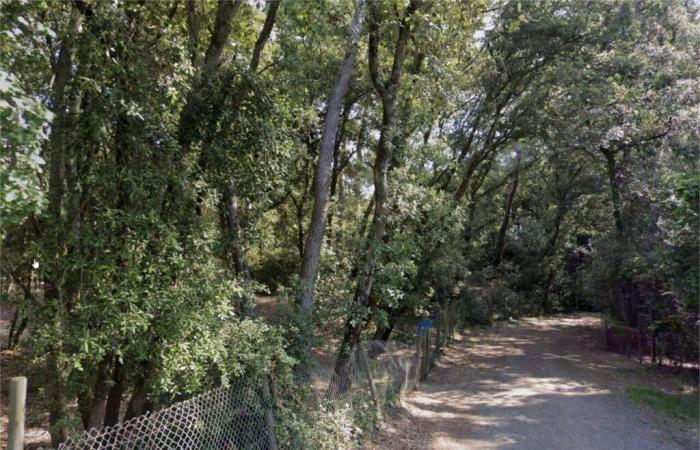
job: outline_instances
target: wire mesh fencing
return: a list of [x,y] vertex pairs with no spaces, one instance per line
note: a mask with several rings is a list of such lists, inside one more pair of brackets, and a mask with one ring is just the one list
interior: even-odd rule
[[[407,341],[364,341],[354,347],[349,364],[336,367],[318,364],[290,382],[278,382],[268,376],[240,379],[195,397],[126,421],[115,426],[91,430],[75,436],[60,445],[56,450],[133,450],[258,449],[262,450],[354,447],[360,442],[363,434],[380,421],[387,407],[399,404],[405,395],[427,376],[428,371],[444,348],[452,340],[458,320],[458,305],[446,304],[436,309],[432,319],[422,320]],[[337,388],[343,379],[342,389]]]
[[112,427],[91,430],[68,440],[59,446],[60,450],[112,449],[116,450],[147,449],[206,449],[275,448],[272,415],[272,404],[269,392],[265,390],[266,384],[247,380],[241,380],[228,386],[215,389],[186,401],[176,403],[167,408],[137,417]]

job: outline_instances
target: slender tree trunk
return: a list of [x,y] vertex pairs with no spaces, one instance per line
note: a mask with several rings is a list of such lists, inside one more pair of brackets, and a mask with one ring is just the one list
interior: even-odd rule
[[[51,438],[52,446],[57,447],[61,443],[68,439],[68,430],[67,415],[65,407],[66,398],[64,380],[58,371],[59,375],[48,384],[49,390],[49,429]],[[62,370],[57,360],[61,349],[53,349],[52,354],[49,355],[49,370]]]
[[186,6],[187,14],[187,20],[189,44],[191,54],[190,59],[193,67],[198,66],[198,50],[199,42],[200,22],[196,7],[196,0],[187,0]]
[[620,183],[617,164],[615,158],[616,152],[610,149],[600,149],[606,160],[607,173],[609,180],[609,184],[611,195],[611,200],[613,208],[613,215],[616,232],[619,239],[621,240],[624,235],[625,227],[623,221],[623,210],[622,197],[620,191]]
[[378,3],[371,3],[371,17],[369,25],[369,65],[372,82],[382,101],[382,121],[373,170],[374,192],[374,215],[366,246],[365,257],[358,274],[358,281],[353,301],[356,305],[357,315],[351,315],[346,321],[343,339],[339,349],[334,370],[334,374],[329,391],[343,392],[350,388],[350,378],[352,354],[371,315],[374,305],[370,302],[376,267],[379,261],[379,254],[386,229],[386,208],[388,200],[387,176],[393,150],[392,145],[395,132],[396,106],[396,95],[403,70],[407,44],[411,29],[410,21],[418,6],[418,1],[410,0],[404,17],[400,22],[390,77],[386,82],[380,79],[379,66],[379,25],[381,14]]
[[508,229],[510,220],[512,213],[512,207],[514,198],[517,190],[519,178],[519,172],[521,161],[521,151],[519,145],[515,144],[515,169],[513,173],[511,185],[506,200],[504,211],[504,216],[497,238],[495,256],[495,265],[499,266],[502,262],[503,257],[506,233]]
[[148,391],[148,381],[151,369],[150,364],[146,363],[143,367],[142,371],[137,379],[126,408],[124,420],[126,421],[132,418],[142,415],[144,412]]
[[[468,159],[469,161],[464,170],[464,174],[460,183],[454,194],[454,199],[458,201],[468,192],[472,177],[482,163],[490,157],[497,148],[493,141],[497,131],[497,126],[500,116],[498,111],[492,121],[481,149]],[[464,151],[459,157],[458,162],[462,164],[466,154]],[[471,148],[471,139],[468,143]]]
[[[46,231],[63,229],[62,214],[65,188],[66,135],[69,125],[69,116],[67,96],[66,92],[72,77],[72,69],[75,63],[76,43],[83,26],[83,15],[76,12],[72,16],[59,50],[53,86],[52,101],[52,109],[55,117],[51,129],[51,134],[48,144],[49,163],[48,218],[45,224]],[[49,385],[49,423],[52,445],[56,447],[68,438],[67,419],[65,407],[65,380],[63,368],[59,363],[62,350],[62,342],[58,342],[49,352],[48,371],[54,375]],[[58,334],[61,335],[63,308],[63,282],[60,268],[56,267],[50,275],[45,275],[44,288],[44,299],[56,301],[58,305],[53,326]],[[51,264],[58,265],[62,253],[60,237],[56,236],[56,240],[50,243]]]
[[249,270],[244,258],[241,240],[241,224],[239,200],[233,180],[230,180],[225,193],[226,204],[224,205],[225,213],[225,231],[227,252],[231,267],[234,269],[236,275],[241,276],[248,277]]
[[298,295],[298,302],[304,323],[307,328],[304,332],[304,351],[308,353],[311,343],[311,323],[313,308],[313,294],[320,264],[320,255],[328,214],[329,193],[332,173],[334,148],[337,141],[338,121],[345,97],[349,89],[355,63],[357,48],[362,28],[362,18],[366,0],[359,0],[356,9],[351,26],[349,45],[339,71],[338,77],[333,91],[329,99],[325,117],[314,181],[314,202],[309,230],[303,250],[300,278],[300,291]]
[[101,428],[105,418],[106,404],[109,391],[109,374],[115,354],[111,353],[104,357],[97,368],[96,377],[87,408],[83,417],[83,425],[86,431],[93,428]]
[[106,405],[104,421],[104,426],[111,426],[115,425],[119,422],[121,409],[121,404],[124,388],[124,381],[123,364],[116,357],[111,377],[112,384],[109,390]]
[[[372,338],[373,341],[388,341],[392,333],[399,318],[405,314],[408,309],[405,305],[397,309],[392,309],[388,311],[388,318],[386,326],[377,326],[374,334]],[[376,346],[371,349],[370,354],[372,358],[378,354],[379,354],[383,351]]]
[[[18,306],[14,312],[8,335],[7,348],[12,349],[16,348],[19,344],[22,335],[28,324],[28,318],[27,313]],[[24,302],[27,304],[35,300],[32,292],[34,275],[34,271],[30,269],[28,276],[28,282],[26,286],[19,282],[18,283],[22,288],[24,292]],[[12,289],[11,287],[8,291]]]
[[[554,255],[556,251],[556,247],[561,228],[561,224],[563,220],[565,212],[563,205],[559,204],[557,208],[557,212],[555,217],[554,230],[553,234],[548,243],[545,251],[544,258],[546,260]],[[549,302],[549,297],[556,272],[550,265],[545,282],[543,290],[543,313],[546,315],[551,313],[551,306]]]
[[259,65],[262,53],[272,31],[275,23],[277,12],[281,2],[281,0],[269,0],[266,2],[267,10],[266,17],[262,28],[259,34],[254,47],[249,67],[249,71],[252,73],[256,71]]
[[627,241],[625,233],[626,229],[623,218],[623,199],[621,193],[621,183],[618,164],[616,160],[616,156],[619,150],[613,149],[605,149],[601,147],[600,151],[604,155],[606,162],[606,166],[609,183],[615,230],[615,236],[618,247],[612,256],[610,271],[612,286],[612,296],[613,304],[611,305],[619,317],[630,324],[631,316],[628,312],[630,305],[630,301],[629,292],[631,292],[630,283],[626,281],[622,266],[624,257],[627,252]]

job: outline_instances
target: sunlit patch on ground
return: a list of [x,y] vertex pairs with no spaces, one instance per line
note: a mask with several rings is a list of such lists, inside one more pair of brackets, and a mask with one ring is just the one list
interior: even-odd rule
[[[530,319],[467,335],[464,341],[448,349],[427,382],[408,397],[406,411],[413,420],[404,419],[402,423],[421,432],[412,436],[412,441],[404,440],[401,427],[394,428],[391,434],[382,436],[382,448],[493,449],[561,449],[633,448],[637,450],[656,450],[689,448],[681,442],[692,442],[693,436],[665,425],[638,408],[624,396],[623,385],[638,381],[645,374],[633,362],[599,350],[596,341],[600,319],[592,314],[542,319]],[[674,440],[667,438],[675,432]]]

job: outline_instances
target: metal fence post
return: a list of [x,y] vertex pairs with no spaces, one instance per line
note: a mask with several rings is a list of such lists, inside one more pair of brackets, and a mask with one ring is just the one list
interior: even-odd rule
[[27,377],[15,377],[10,380],[9,407],[8,441],[7,446],[7,450],[24,450],[25,409],[27,382]]

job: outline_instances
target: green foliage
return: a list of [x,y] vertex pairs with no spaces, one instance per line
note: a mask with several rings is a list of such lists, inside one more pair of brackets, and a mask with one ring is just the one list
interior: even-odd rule
[[[336,339],[346,323],[396,332],[430,313],[434,305],[467,295],[471,300],[466,319],[483,325],[497,318],[585,309],[607,310],[622,321],[636,305],[652,305],[658,326],[682,335],[690,347],[698,304],[698,126],[700,29],[696,7],[682,1],[509,1],[425,2],[405,24],[410,33],[393,111],[387,111],[370,78],[365,25],[350,86],[343,103],[334,154],[328,222],[316,285],[313,321],[301,323],[292,312],[314,198],[314,177],[328,99],[347,48],[347,31],[356,1],[282,2],[256,71],[249,67],[269,6],[240,1],[218,59],[209,54],[219,2],[4,2],[0,8],[0,224],[2,228],[4,300],[9,299],[28,316],[30,332],[23,343],[26,351],[57,374],[47,390],[83,407],[119,380],[126,400],[146,380],[149,402],[157,406],[239,378],[271,374],[282,387],[295,384],[290,374],[300,350],[298,337],[312,330]],[[282,406],[281,438],[299,448],[353,447],[376,423],[366,399],[332,411],[302,411],[304,392],[299,388],[297,401]],[[363,273],[374,212],[376,151],[381,133],[391,136],[383,235],[369,273]],[[389,77],[406,2],[377,4],[380,82]],[[274,292],[282,306],[269,317],[251,318],[251,307],[261,292]],[[355,303],[358,279],[370,275],[368,305]],[[69,70],[58,71],[65,55],[71,55]],[[318,344],[332,352],[333,339]],[[392,130],[382,129],[391,113]]]
[[0,229],[4,231],[10,226],[20,224],[30,215],[40,213],[46,201],[39,178],[43,172],[45,162],[42,156],[42,146],[46,140],[53,115],[33,88],[32,72],[46,63],[46,52],[34,45],[43,38],[55,38],[54,32],[35,19],[23,14],[30,4],[3,5],[0,25],[0,107]]
[[671,185],[674,192],[670,196],[669,202],[672,206],[666,214],[664,226],[666,249],[661,258],[662,271],[671,281],[673,287],[690,311],[697,310],[700,293],[700,282],[697,275],[700,270],[697,254],[697,250],[700,246],[700,240],[697,232],[700,227],[700,214],[698,210],[700,203],[700,175],[696,174],[680,174],[671,179]]

